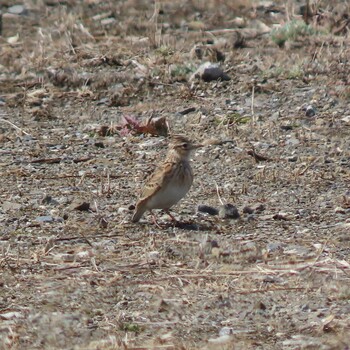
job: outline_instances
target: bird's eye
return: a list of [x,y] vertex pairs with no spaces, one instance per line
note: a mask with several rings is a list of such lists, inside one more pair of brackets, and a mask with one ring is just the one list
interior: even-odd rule
[[188,150],[188,145],[189,144],[186,143],[182,144],[182,148],[186,150],[187,148]]

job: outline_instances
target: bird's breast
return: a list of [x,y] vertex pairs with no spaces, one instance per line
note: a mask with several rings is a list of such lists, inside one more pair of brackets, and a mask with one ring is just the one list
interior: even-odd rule
[[193,181],[193,177],[192,170],[190,166],[187,162],[181,162],[176,169],[173,175],[165,185],[149,200],[148,207],[151,209],[168,209],[182,199],[186,195],[189,190],[191,186]]

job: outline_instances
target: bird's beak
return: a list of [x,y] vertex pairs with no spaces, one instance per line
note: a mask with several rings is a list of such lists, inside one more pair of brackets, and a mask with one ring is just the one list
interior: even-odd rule
[[204,146],[203,144],[194,144],[194,146],[193,144],[191,148],[194,149],[192,150],[200,148]]

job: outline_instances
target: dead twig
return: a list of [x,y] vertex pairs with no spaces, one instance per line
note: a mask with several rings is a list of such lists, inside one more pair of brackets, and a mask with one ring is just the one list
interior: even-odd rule
[[[31,136],[31,135],[16,125],[9,121],[3,118],[0,118],[0,122],[4,122],[12,126],[12,127],[26,135]],[[0,114],[1,115],[8,115],[6,114]]]

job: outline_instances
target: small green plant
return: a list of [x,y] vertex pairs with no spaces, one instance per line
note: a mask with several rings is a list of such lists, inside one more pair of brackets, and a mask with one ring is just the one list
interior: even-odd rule
[[312,26],[308,25],[302,20],[292,20],[284,25],[271,31],[271,38],[278,46],[282,47],[287,40],[295,40],[300,37],[314,35],[319,33],[319,31],[315,30]]
[[262,78],[267,79],[283,77],[286,79],[295,79],[302,78],[304,74],[302,64],[296,64],[289,68],[286,68],[282,66],[274,66],[269,69],[266,70],[261,72],[261,74]]
[[286,73],[287,80],[288,79],[295,79],[302,78],[304,74],[302,67],[299,65],[293,65]]
[[243,116],[238,113],[228,113],[228,114],[216,118],[215,121],[217,124],[218,125],[230,125],[245,124],[247,123],[252,119],[248,116]]
[[194,68],[187,65],[180,65],[174,64],[171,66],[170,73],[171,77],[174,78],[179,81],[184,80],[186,80],[187,75],[188,75],[194,72],[195,69]]
[[141,329],[139,325],[131,323],[123,323],[122,325],[121,323],[120,329],[124,331],[138,333],[142,330]]
[[171,48],[167,46],[163,45],[159,47],[155,50],[155,53],[159,55],[164,57],[168,57],[174,54],[174,52],[172,48]]

